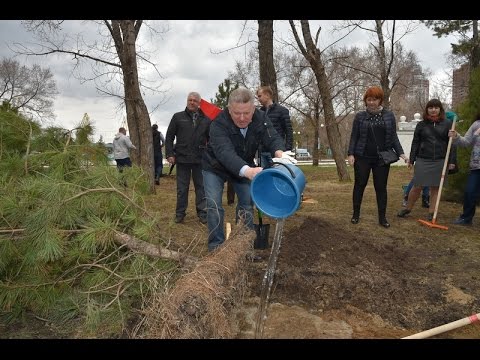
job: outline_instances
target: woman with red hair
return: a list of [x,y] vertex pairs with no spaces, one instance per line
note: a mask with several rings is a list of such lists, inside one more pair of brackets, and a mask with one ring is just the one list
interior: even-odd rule
[[351,220],[351,224],[358,224],[360,217],[360,210],[365,188],[369,179],[370,173],[372,171],[377,203],[379,224],[386,228],[391,227],[386,218],[387,196],[387,184],[390,166],[382,164],[377,151],[392,149],[406,162],[408,161],[398,138],[396,130],[396,120],[392,112],[382,107],[384,92],[379,86],[372,86],[367,89],[363,98],[367,110],[358,112],[354,118],[348,152],[348,163],[354,167],[354,174],[355,178],[353,192],[353,214]]

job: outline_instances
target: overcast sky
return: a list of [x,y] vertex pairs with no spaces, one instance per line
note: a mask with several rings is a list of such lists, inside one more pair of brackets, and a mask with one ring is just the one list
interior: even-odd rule
[[[242,32],[244,20],[170,20],[166,21],[155,21],[153,25],[158,29],[168,26],[168,31],[154,37],[144,24],[141,31],[143,46],[152,52],[149,60],[156,63],[163,80],[161,85],[166,97],[164,102],[151,115],[151,121],[158,124],[161,131],[165,134],[172,115],[176,112],[184,110],[188,91],[198,91],[204,99],[209,100],[214,97],[219,85],[234,68],[235,61],[245,59],[245,49],[239,49],[218,54],[219,51],[231,48],[249,39],[257,40],[255,21],[248,21],[246,31]],[[54,111],[56,116],[54,124],[66,128],[72,128],[80,122],[84,113],[88,113],[97,130],[97,134],[103,134],[105,142],[110,142],[122,121],[123,115],[118,109],[118,101],[100,95],[91,81],[82,83],[72,75],[74,63],[71,56],[38,57],[26,59],[22,57],[16,58],[21,64],[36,63],[44,67],[49,67],[54,75],[59,93],[55,101]],[[422,25],[414,34],[406,36],[403,41],[405,49],[415,51],[423,68],[429,68],[433,73],[430,87],[446,78],[446,71],[452,73],[446,61],[446,57],[450,52],[450,43],[454,41],[451,37],[439,39],[433,36],[431,31]],[[0,20],[0,58],[13,57],[14,53],[9,48],[15,43],[25,44],[34,42],[32,37],[17,20]],[[96,34],[96,24],[68,20],[64,22],[63,28],[84,33],[90,38]],[[348,37],[342,44],[364,46],[369,40],[364,33],[358,32]],[[312,32],[316,31],[314,24],[322,23],[322,36],[328,35],[335,21],[312,21],[311,28]],[[145,98],[148,109],[152,112],[162,95],[153,96],[146,93]],[[288,24],[284,21],[279,21],[275,26],[276,37],[283,31],[288,35]],[[159,76],[149,72],[147,78],[157,80]],[[322,42],[323,47],[331,39]]]

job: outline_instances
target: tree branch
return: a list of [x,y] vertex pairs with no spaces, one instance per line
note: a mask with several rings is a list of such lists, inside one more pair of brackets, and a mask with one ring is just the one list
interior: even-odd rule
[[148,255],[161,258],[178,261],[185,264],[190,265],[194,265],[198,260],[194,257],[182,254],[182,253],[167,249],[161,247],[144,241],[127,234],[115,231],[114,239],[117,244],[126,245],[130,250],[139,252]]
[[41,52],[36,53],[21,44],[15,43],[18,47],[25,49],[24,55],[32,56],[46,56],[51,54],[58,53],[74,55],[75,58],[78,57],[89,59],[94,61],[119,68],[121,68],[121,64],[115,63],[85,54],[83,54],[77,51],[64,50],[60,49],[47,48],[48,50]]
[[[136,238],[133,236],[114,230],[114,240],[117,244],[125,246],[130,250],[147,255],[180,262],[189,266],[196,264],[198,259],[192,256],[186,255],[182,253],[164,248],[147,242]],[[0,229],[0,234],[13,234],[25,232],[27,230],[22,228],[23,229]],[[71,233],[77,233],[83,230],[75,230],[60,230]]]

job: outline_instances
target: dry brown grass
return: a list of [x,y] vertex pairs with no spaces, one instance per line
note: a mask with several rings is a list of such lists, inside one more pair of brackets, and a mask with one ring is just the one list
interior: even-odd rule
[[232,312],[233,308],[241,305],[246,283],[245,278],[246,274],[245,269],[246,254],[250,251],[255,235],[254,231],[249,231],[243,226],[237,226],[230,237],[221,248],[203,258],[192,271],[179,278],[171,289],[155,297],[146,312],[145,320],[146,330],[143,337],[154,338],[182,339],[231,338],[235,327]]
[[350,220],[352,213],[353,168],[348,167],[352,182],[338,182],[336,167],[321,168],[309,166],[301,167],[307,179],[304,196],[319,201],[315,204],[303,203],[298,211],[285,222],[284,233],[301,225],[306,216],[320,217],[333,225],[345,228],[352,228],[360,232],[364,232],[373,237],[398,237],[407,242],[414,242],[423,237],[435,241],[454,235],[460,239],[465,236],[470,239],[471,229],[450,224],[462,212],[462,204],[441,200],[436,223],[448,226],[449,230],[434,229],[420,224],[416,219],[426,219],[428,209],[421,208],[421,200],[417,201],[411,214],[406,218],[399,218],[395,215],[401,208],[403,194],[402,185],[408,184],[414,173],[405,166],[392,166],[390,172],[388,183],[388,200],[386,217],[392,226],[388,230],[378,225],[377,207],[372,177],[371,175],[365,191],[361,211],[360,221],[359,225],[351,225]]

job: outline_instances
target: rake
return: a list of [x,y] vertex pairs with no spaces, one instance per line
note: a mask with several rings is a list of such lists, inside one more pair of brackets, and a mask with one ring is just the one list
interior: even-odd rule
[[[449,230],[447,226],[437,224],[436,221],[438,210],[439,205],[446,173],[452,142],[453,138],[450,136],[448,143],[443,167],[441,177],[438,193],[435,206],[434,211],[433,217],[431,222],[423,219],[417,219],[422,224],[428,226],[432,228],[437,228],[445,230]],[[455,117],[451,129],[451,130],[455,130],[456,116]]]

